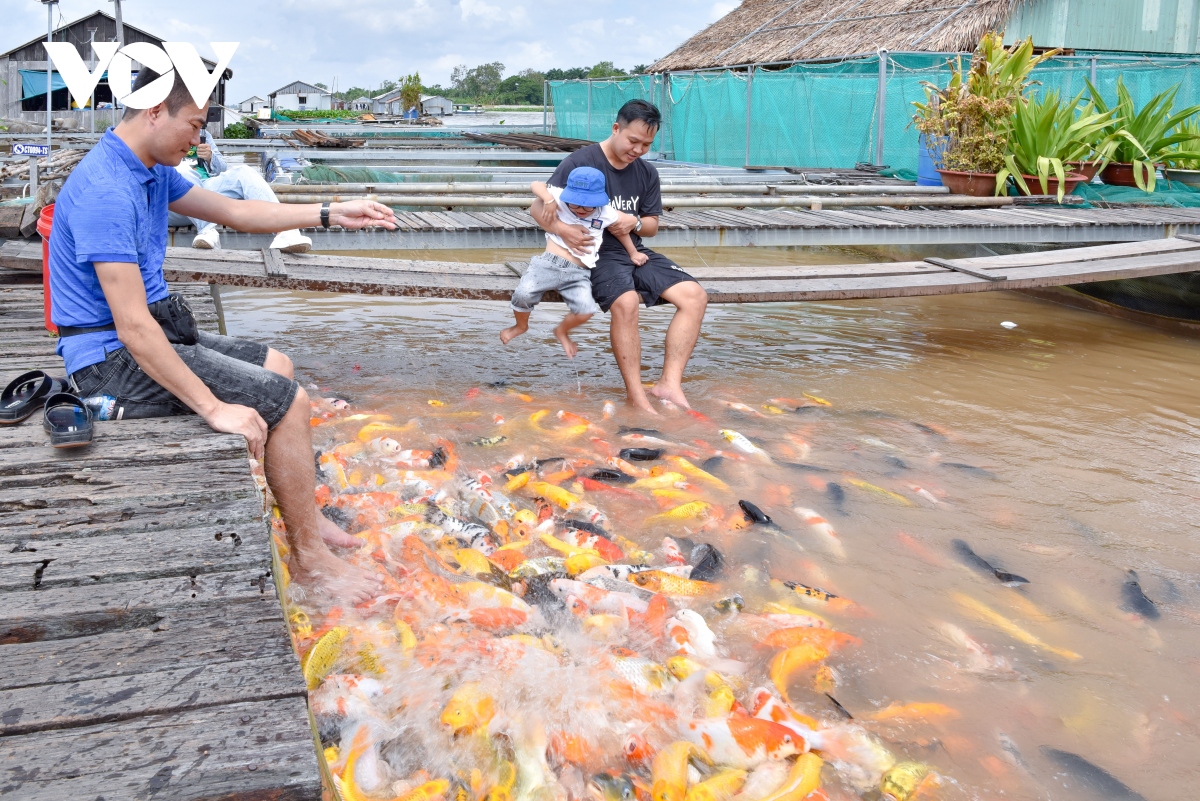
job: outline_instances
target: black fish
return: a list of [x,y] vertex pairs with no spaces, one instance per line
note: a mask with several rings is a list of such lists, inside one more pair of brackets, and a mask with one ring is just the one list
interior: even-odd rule
[[434,449],[429,460],[429,464],[431,468],[439,468],[445,466],[448,459],[448,455],[445,449],[439,446]]
[[536,469],[540,469],[548,464],[566,462],[565,457],[551,457],[544,459],[540,459],[534,460],[534,466]]
[[1139,615],[1147,619],[1154,620],[1160,618],[1160,612],[1155,602],[1146,596],[1140,585],[1136,572],[1131,569],[1126,572],[1126,580],[1122,587],[1122,594],[1123,600],[1122,609]]
[[778,462],[778,464],[792,469],[806,472],[823,473],[833,472],[832,470],[825,468],[813,465],[801,463],[782,462]]
[[815,404],[813,405],[804,406],[793,409],[793,413],[798,414],[812,414],[812,413],[825,411],[824,407]]
[[619,458],[634,461],[653,461],[659,459],[662,455],[664,451],[660,449],[636,448],[626,448],[619,451]]
[[909,423],[921,432],[929,436],[939,439],[945,439],[944,435],[941,434],[929,426],[914,422]]
[[613,468],[601,468],[592,472],[590,478],[594,480],[612,484],[627,484],[635,482],[636,478]]
[[889,455],[884,455],[884,461],[891,466],[899,469],[906,470],[908,469],[908,465],[901,459],[895,456]]
[[957,469],[974,473],[977,475],[991,479],[999,478],[996,474],[986,469],[964,463],[952,462],[943,462],[942,465],[946,467],[951,467]]
[[829,693],[825,693],[826,697],[830,700],[837,710],[848,719],[853,720],[853,716],[840,702]]
[[1075,754],[1046,746],[1041,746],[1040,750],[1042,754],[1059,768],[1077,779],[1082,786],[1106,801],[1147,801],[1143,796],[1100,767]]
[[706,460],[701,464],[701,468],[705,471],[711,473],[720,470],[724,463],[725,458],[721,456],[713,456]]
[[722,554],[712,545],[705,543],[701,543],[692,548],[689,561],[693,567],[691,578],[698,581],[711,581],[717,578],[723,573],[725,560]]
[[960,539],[953,539],[951,544],[956,553],[964,563],[982,573],[993,576],[1005,586],[1010,587],[1015,587],[1030,583],[1026,578],[998,569],[974,552],[972,548],[964,541]]
[[321,514],[334,523],[344,531],[349,531],[354,522],[343,509],[333,506],[327,506],[320,509]]
[[753,524],[766,525],[773,525],[772,519],[751,502],[739,499],[738,504],[744,513],[747,521]]
[[503,378],[494,382],[490,382],[485,385],[494,388],[505,388],[508,384],[508,379]]
[[845,500],[845,492],[841,485],[835,482],[828,482],[826,486],[825,494],[839,514],[846,515],[843,505]]
[[604,528],[588,521],[573,519],[567,519],[562,521],[562,525],[567,529],[575,529],[608,538],[609,534]]
[[658,430],[642,428],[621,426],[618,431],[618,435],[633,434],[638,434],[646,436],[662,437],[662,433]]

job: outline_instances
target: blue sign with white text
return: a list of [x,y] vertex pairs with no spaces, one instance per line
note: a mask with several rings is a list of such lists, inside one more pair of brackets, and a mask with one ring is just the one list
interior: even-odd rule
[[14,143],[12,147],[12,154],[15,156],[35,156],[44,157],[50,155],[50,146],[43,144],[36,144]]

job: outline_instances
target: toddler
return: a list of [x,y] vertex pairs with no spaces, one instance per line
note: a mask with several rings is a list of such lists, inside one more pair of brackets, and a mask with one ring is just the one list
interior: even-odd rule
[[[511,302],[516,324],[500,332],[501,343],[506,344],[527,330],[530,313],[546,291],[556,290],[568,306],[568,313],[553,332],[569,358],[574,358],[578,350],[569,335],[570,331],[585,323],[599,308],[593,298],[589,271],[596,265],[598,252],[604,229],[618,220],[618,213],[609,204],[604,175],[594,167],[578,167],[569,174],[565,188],[549,187],[544,182],[534,182],[531,187],[535,196],[544,203],[557,203],[556,229],[546,233],[547,244],[545,253],[533,258],[513,294]],[[573,225],[585,228],[591,237],[590,247],[581,253],[569,249],[560,235],[563,227]],[[648,257],[635,249],[630,235],[617,236],[636,266],[646,263]]]

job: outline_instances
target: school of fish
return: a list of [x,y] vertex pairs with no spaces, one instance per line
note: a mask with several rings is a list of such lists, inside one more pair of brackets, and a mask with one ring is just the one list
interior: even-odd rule
[[[826,589],[826,568],[846,561],[847,549],[829,519],[851,491],[896,504],[936,506],[944,501],[921,486],[904,482],[885,487],[810,463],[809,430],[795,424],[805,409],[830,406],[821,397],[773,398],[756,407],[733,401],[714,419],[690,410],[692,428],[709,434],[684,440],[658,430],[621,426],[618,408],[606,402],[590,415],[539,406],[536,398],[499,387],[479,387],[459,399],[433,399],[410,418],[328,399],[314,403],[312,421],[318,468],[317,505],[364,544],[340,556],[382,575],[386,589],[373,600],[351,607],[287,582],[287,544],[277,515],[275,535],[293,640],[301,662],[330,777],[343,801],[838,801],[863,797],[891,801],[964,797],[949,768],[908,743],[960,714],[941,702],[896,703],[850,714],[837,700],[840,669],[863,643],[856,631],[871,610]],[[1049,656],[1076,661],[1081,655],[1041,638],[965,592],[952,597],[965,616]],[[767,486],[765,498],[738,497],[738,476],[781,466],[827,509],[793,503],[789,486]],[[940,631],[962,654],[967,669],[984,676],[1012,674],[1012,665],[952,623]],[[953,553],[968,567],[1009,589],[1030,583],[955,541]],[[755,441],[736,428],[782,426],[782,445]],[[1133,579],[1128,601],[1147,617],[1155,609]],[[924,544],[902,533],[900,540],[921,555]],[[787,510],[787,520],[773,519],[760,506]],[[885,442],[864,440],[865,447],[884,451]]]

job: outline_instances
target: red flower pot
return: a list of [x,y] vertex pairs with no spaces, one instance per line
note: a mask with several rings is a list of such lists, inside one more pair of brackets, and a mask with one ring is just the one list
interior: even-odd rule
[[997,173],[977,173],[937,169],[944,185],[949,188],[951,193],[976,197],[989,197],[995,194]]
[[[1067,172],[1066,177],[1064,194],[1070,194],[1082,183],[1088,180],[1084,174],[1075,172]],[[1041,186],[1037,176],[1023,174],[1022,177],[1029,189],[1031,194],[1041,194]],[[1059,183],[1057,177],[1052,175],[1047,180],[1047,187],[1046,196],[1058,196]]]

